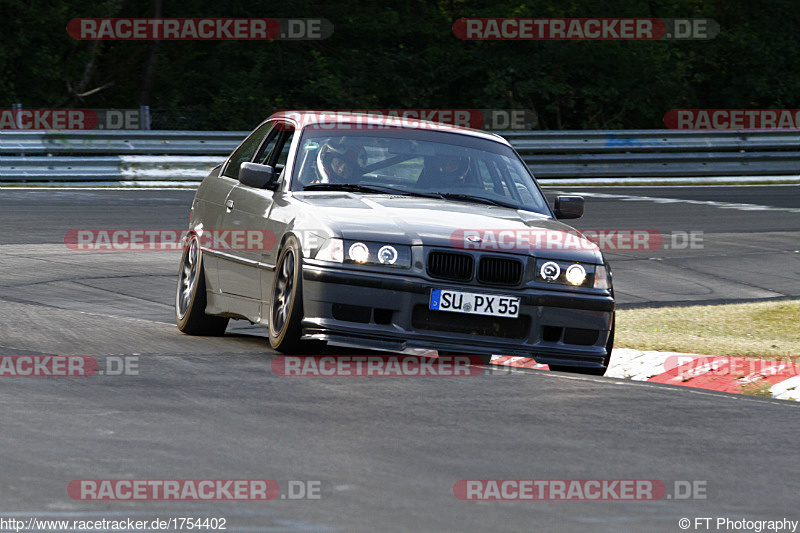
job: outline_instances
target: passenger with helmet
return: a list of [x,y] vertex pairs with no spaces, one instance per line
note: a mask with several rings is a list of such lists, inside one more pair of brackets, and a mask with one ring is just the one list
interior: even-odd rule
[[441,182],[450,185],[460,186],[466,183],[465,177],[469,169],[469,158],[460,156],[441,156],[437,161],[436,166]]
[[327,183],[351,183],[362,175],[362,166],[358,159],[364,159],[363,148],[360,151],[353,147],[342,146],[342,144],[336,145],[327,142],[320,150],[317,159],[317,168],[319,176],[318,182]]
[[426,158],[425,166],[419,178],[417,183],[420,187],[427,188],[434,188],[445,192],[451,188],[458,188],[468,183],[467,176],[470,166],[470,158],[466,156],[446,155],[435,156],[437,157]]

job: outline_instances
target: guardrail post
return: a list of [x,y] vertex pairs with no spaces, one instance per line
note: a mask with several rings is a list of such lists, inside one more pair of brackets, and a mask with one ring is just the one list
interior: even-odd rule
[[139,121],[141,130],[150,130],[151,128],[150,105],[140,105],[139,112]]
[[17,129],[21,129],[21,124],[19,121],[19,113],[22,109],[22,103],[16,103],[12,105],[12,115],[14,119],[14,124]]
[[[16,129],[21,129],[21,124],[18,122],[19,118],[19,113],[22,109],[22,103],[15,103],[11,105],[12,112],[12,116],[14,121],[14,125]],[[25,156],[25,152],[19,152],[17,155],[21,157]]]

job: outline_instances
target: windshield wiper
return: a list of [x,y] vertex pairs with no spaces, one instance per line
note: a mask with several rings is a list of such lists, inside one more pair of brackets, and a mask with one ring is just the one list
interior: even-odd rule
[[457,200],[480,203],[515,209],[519,209],[519,206],[509,203],[480,196],[457,193],[434,193],[439,197],[446,199]]
[[387,186],[371,184],[350,184],[322,183],[316,183],[304,187],[304,190],[340,190],[352,192],[374,193],[381,194],[393,194],[411,196],[418,196],[432,198],[437,198],[442,197],[438,194],[433,194],[421,193]]
[[388,191],[380,187],[363,185],[348,183],[338,184],[340,183],[316,183],[305,186],[303,190],[336,190],[356,192],[384,193]]
[[430,193],[413,191],[375,184],[361,184],[347,183],[343,184],[331,183],[317,183],[305,186],[303,190],[337,190],[355,192],[381,194],[394,194],[398,195],[445,199],[479,203],[515,209],[519,209],[519,206],[485,197],[465,194],[455,193],[431,192]]

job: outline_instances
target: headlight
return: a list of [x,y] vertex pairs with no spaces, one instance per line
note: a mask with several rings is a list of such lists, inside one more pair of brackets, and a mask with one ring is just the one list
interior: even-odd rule
[[342,239],[332,238],[326,240],[319,249],[315,255],[315,259],[340,263],[344,262],[344,249]]
[[410,268],[411,264],[411,247],[406,245],[388,244],[375,242],[353,241],[345,241],[344,245],[348,252],[344,263],[353,263],[361,265],[390,267],[399,268]]
[[573,285],[578,286],[582,285],[585,280],[587,276],[585,268],[579,264],[573,264],[567,268],[565,275],[567,282]]
[[378,252],[378,259],[381,264],[387,264],[392,265],[397,261],[398,257],[398,253],[396,248],[390,245],[387,245],[380,248]]
[[350,260],[359,263],[366,263],[369,258],[369,250],[366,244],[361,242],[357,242],[350,245],[348,255]]
[[575,287],[590,287],[604,289],[608,289],[610,285],[607,279],[607,269],[603,266],[558,260],[538,259],[536,265],[535,281],[540,282],[553,283]]
[[554,281],[558,279],[561,273],[561,269],[558,263],[551,261],[547,261],[540,266],[539,270],[539,274],[542,279],[549,281]]

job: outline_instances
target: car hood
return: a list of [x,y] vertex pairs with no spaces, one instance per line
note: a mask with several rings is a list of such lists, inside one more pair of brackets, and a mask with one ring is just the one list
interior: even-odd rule
[[325,191],[296,193],[293,199],[311,205],[314,217],[344,239],[480,250],[505,253],[513,253],[593,263],[602,261],[602,255],[593,243],[581,237],[577,230],[545,215],[523,210],[458,201],[408,196]]

